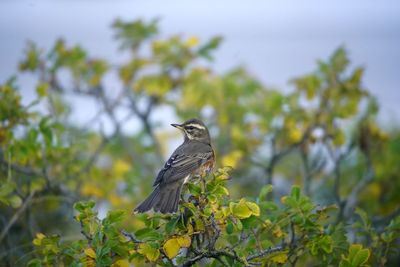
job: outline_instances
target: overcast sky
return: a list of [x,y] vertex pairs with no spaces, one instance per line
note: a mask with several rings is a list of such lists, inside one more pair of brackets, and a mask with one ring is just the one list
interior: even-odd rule
[[[44,1],[30,0],[26,1],[10,0],[0,0],[0,82],[4,82],[15,70],[27,40],[33,40],[42,47],[49,48],[57,37],[64,37],[70,44],[79,43],[94,55],[114,60],[118,57],[116,45],[113,41],[110,25],[116,17],[132,20],[138,18],[150,19],[156,17],[161,17],[160,27],[164,36],[180,33],[186,36],[196,35],[204,40],[214,35],[223,35],[225,41],[217,53],[214,68],[221,72],[238,65],[244,65],[267,85],[287,90],[289,86],[287,82],[290,78],[315,70],[317,58],[327,58],[334,49],[341,45],[345,45],[354,64],[367,66],[365,84],[378,98],[382,106],[381,118],[388,122],[395,118],[400,119],[400,1],[352,0],[322,1],[318,0],[300,1],[261,1],[205,0],[199,1],[177,0],[169,1],[155,0],[139,1],[60,0]],[[25,95],[29,97],[31,91],[26,88],[30,86],[27,81],[22,80]]]

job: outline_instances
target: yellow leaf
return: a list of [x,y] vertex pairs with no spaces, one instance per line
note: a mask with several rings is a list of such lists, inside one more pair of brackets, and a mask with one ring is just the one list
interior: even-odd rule
[[41,240],[45,238],[46,236],[42,233],[37,233],[36,236],[36,238]]
[[189,48],[191,48],[199,44],[199,38],[195,36],[191,36],[193,37],[188,38],[186,42],[185,41],[185,46]]
[[138,252],[141,254],[145,256],[148,260],[152,262],[156,261],[159,257],[160,255],[160,251],[157,249],[150,246],[150,245],[146,243],[142,243],[139,245]]
[[289,140],[294,143],[299,142],[302,138],[302,134],[301,130],[295,127],[289,130]]
[[274,236],[275,237],[280,238],[283,234],[283,233],[280,227],[279,226],[275,226],[272,232],[272,233]]
[[84,250],[84,253],[88,256],[95,259],[96,258],[96,254],[94,250],[92,248],[88,248]]
[[180,246],[178,242],[177,238],[173,238],[168,240],[164,243],[163,248],[165,252],[165,253],[169,259],[171,259],[177,256],[179,252],[180,248]]
[[191,243],[191,239],[190,236],[186,235],[185,236],[181,236],[177,238],[177,241],[180,246],[181,247],[189,248],[187,247],[189,247]]
[[258,216],[260,215],[260,209],[258,205],[256,203],[252,202],[246,202],[247,207],[250,209],[253,215]]
[[41,233],[37,233],[36,236],[36,237],[32,242],[34,245],[39,246],[41,245],[42,240],[46,237],[45,235]]
[[121,177],[125,175],[130,169],[130,164],[123,160],[119,159],[114,163],[113,169],[117,177]]
[[225,166],[229,166],[234,168],[242,157],[243,155],[242,151],[236,150],[223,157],[222,162],[223,165]]
[[271,259],[273,262],[282,264],[286,262],[288,258],[287,251],[281,251],[283,252],[279,252],[275,254],[271,257]]
[[230,203],[230,209],[232,214],[240,219],[242,219],[250,217],[252,215],[252,211],[250,209],[246,204],[245,200],[243,199],[238,202],[240,203]]
[[119,259],[121,260],[118,260],[111,265],[113,267],[129,267],[130,265],[128,260],[124,259]]
[[205,228],[204,224],[202,220],[198,218],[193,219],[195,220],[195,227],[196,231],[200,231],[201,232],[205,230]]
[[113,206],[118,206],[122,204],[123,202],[123,198],[120,196],[114,193],[111,193],[109,196],[109,200]]
[[104,197],[104,193],[96,184],[92,183],[89,182],[84,184],[81,189],[81,194],[87,196],[94,196],[98,198],[100,198]]
[[187,224],[187,233],[192,234],[194,231],[192,224],[189,222]]
[[334,145],[335,145],[339,146],[344,144],[346,140],[346,139],[345,135],[343,131],[339,130],[335,135],[333,139],[333,141]]

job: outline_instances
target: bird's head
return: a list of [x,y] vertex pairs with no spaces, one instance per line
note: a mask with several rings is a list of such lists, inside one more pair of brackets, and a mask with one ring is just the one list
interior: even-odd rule
[[195,140],[206,143],[210,143],[210,136],[207,128],[203,122],[201,120],[197,119],[190,119],[181,124],[171,124],[172,126],[177,128],[184,132],[185,137],[185,141],[191,140]]

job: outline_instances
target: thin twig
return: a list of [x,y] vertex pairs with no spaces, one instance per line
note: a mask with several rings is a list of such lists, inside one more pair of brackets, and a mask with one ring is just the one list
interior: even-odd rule
[[128,238],[131,242],[136,243],[143,243],[143,241],[139,240],[132,234],[124,230],[121,230],[121,234]]
[[8,232],[10,229],[20,217],[22,213],[23,213],[30,203],[35,193],[34,191],[31,191],[26,199],[25,198],[22,204],[19,208],[14,214],[5,226],[2,231],[0,235],[0,242],[1,244],[3,240],[8,233]]

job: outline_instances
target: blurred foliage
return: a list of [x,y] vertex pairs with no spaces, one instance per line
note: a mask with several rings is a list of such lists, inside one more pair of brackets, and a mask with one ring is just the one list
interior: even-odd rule
[[[222,74],[214,72],[211,67],[214,52],[223,40],[217,36],[204,42],[194,36],[187,38],[178,35],[167,38],[160,38],[157,20],[126,22],[118,19],[113,25],[116,40],[125,58],[121,63],[93,57],[81,46],[71,46],[60,38],[48,52],[30,42],[19,65],[19,74],[0,85],[0,260],[3,266],[143,266],[149,265],[172,266],[296,266],[398,266],[399,260],[400,132],[396,127],[384,130],[375,119],[380,105],[362,84],[363,68],[351,66],[344,47],[337,49],[327,61],[319,61],[316,71],[291,80],[293,90],[287,94],[267,87],[241,67]],[[178,213],[169,215],[151,214],[131,214],[131,210],[148,194],[157,171],[170,151],[169,144],[176,139],[175,132],[165,129],[165,109],[173,111],[179,122],[195,116],[202,118],[209,127],[220,168],[207,177],[188,183]],[[34,75],[37,82],[35,89],[37,97],[32,103],[24,103],[16,76]],[[82,126],[73,119],[91,105],[76,107],[76,100],[96,102],[94,117]],[[135,125],[135,131],[127,131],[125,125]],[[111,131],[103,131],[103,124],[110,125]]]

